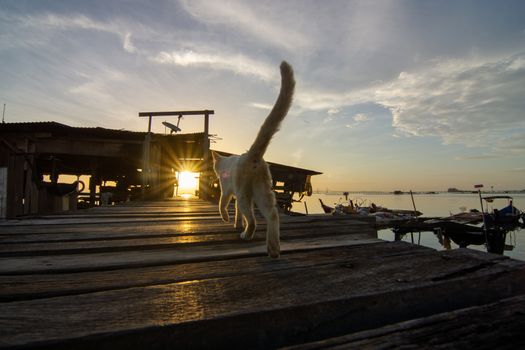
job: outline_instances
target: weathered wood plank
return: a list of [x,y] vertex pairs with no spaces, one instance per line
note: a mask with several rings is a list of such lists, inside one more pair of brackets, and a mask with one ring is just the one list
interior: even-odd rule
[[463,249],[449,252],[428,254],[430,260],[417,265],[405,257],[399,257],[395,263],[370,265],[368,261],[357,263],[313,266],[303,269],[289,269],[245,275],[209,279],[45,299],[4,303],[0,309],[0,340],[3,347],[23,345],[41,345],[50,348],[83,348],[116,349],[133,347],[162,348],[168,347],[197,348],[207,347],[250,348],[266,348],[300,343],[348,333],[469,306],[489,303],[525,292],[525,263],[506,259],[489,260],[485,257],[473,262],[472,255],[464,258]]
[[[10,234],[0,234],[0,244],[6,243],[31,242],[73,241],[80,240],[118,238],[144,238],[157,235],[190,234],[232,232],[234,226],[230,223],[224,223],[218,220],[187,220],[185,221],[155,223],[157,222],[141,223],[139,227],[134,223],[129,223],[85,225],[62,225],[42,228],[38,226],[38,230],[11,231]],[[355,232],[364,231],[370,232],[376,231],[373,226],[365,222],[348,220],[349,221],[316,219],[297,221],[284,219],[281,225],[281,231],[309,228],[327,228],[331,227],[336,229],[351,230]],[[262,219],[258,224],[258,232],[266,229],[266,222]]]
[[186,221],[191,219],[200,220],[204,220],[206,219],[215,221],[220,219],[219,215],[214,214],[206,216],[201,215],[197,216],[193,215],[158,217],[154,215],[150,217],[141,217],[133,216],[122,218],[106,217],[92,218],[88,217],[84,218],[66,218],[56,219],[51,222],[49,220],[45,219],[20,220],[15,222],[11,221],[7,224],[2,225],[3,230],[5,227],[5,232],[1,233],[9,233],[14,227],[19,226],[27,227],[32,226],[61,225],[90,224],[130,223],[155,222],[167,222]]
[[[91,229],[98,227],[137,227],[137,221],[142,225],[152,226],[159,225],[174,225],[187,222],[204,223],[223,223],[218,215],[212,216],[199,216],[196,212],[194,216],[177,216],[165,218],[145,217],[135,216],[129,219],[107,219],[87,218],[76,220],[45,220],[39,219],[27,220],[7,221],[11,224],[6,224],[0,225],[0,236],[5,236],[23,234],[58,232],[78,232]],[[371,219],[366,217],[361,220],[355,220],[342,216],[329,216],[321,215],[299,216],[292,217],[283,215],[281,218],[281,223],[283,227],[287,225],[294,225],[298,223],[319,222],[324,222],[328,225],[333,225],[349,223],[367,225],[371,225],[374,223]],[[259,218],[257,222],[264,223],[264,219]]]
[[525,347],[525,295],[521,295],[485,305],[471,307],[403,322],[375,329],[310,343],[288,347],[282,349],[291,350],[336,349],[382,349],[403,348],[407,347],[420,349],[433,348],[494,349],[516,349]]
[[[264,241],[248,241],[236,240],[231,242],[198,246],[182,246],[174,248],[127,251],[112,251],[103,253],[61,255],[20,257],[0,258],[0,275],[9,275],[39,273],[106,270],[126,267],[153,266],[192,261],[201,261],[227,259],[238,257],[257,256],[266,256],[266,245]],[[370,238],[368,234],[361,235],[357,234],[343,235],[345,234],[323,238],[316,237],[282,242],[281,247],[282,252],[302,250],[308,250],[349,245],[357,245],[383,242],[376,238]]]
[[367,260],[367,265],[376,264],[389,264],[404,257],[416,258],[429,253],[432,249],[399,242],[382,243],[378,244],[330,248],[304,252],[291,252],[284,254],[277,261],[269,261],[267,257],[255,257],[219,260],[212,263],[204,262],[165,265],[140,268],[128,268],[93,272],[7,276],[0,276],[0,301],[24,300],[76,294],[151,285],[155,285],[239,275],[253,275],[258,273],[289,269],[307,268],[313,266],[341,264],[352,265],[361,264]]
[[[197,234],[175,234],[158,236],[125,238],[111,239],[102,236],[96,239],[81,239],[70,241],[44,241],[17,243],[0,243],[0,257],[45,255],[62,254],[71,254],[97,252],[104,252],[145,249],[176,248],[181,245],[192,245],[228,242],[234,243],[241,240],[238,232],[234,232],[231,228],[222,232],[205,232]],[[324,238],[335,235],[350,234],[367,235],[371,238],[377,238],[376,231],[370,227],[363,228],[346,225],[339,228],[326,226],[308,227],[297,225],[296,229],[281,229],[281,241],[304,239],[308,237],[320,237]],[[254,242],[264,241],[266,236],[265,226],[256,231]]]
[[[367,339],[347,339],[360,331],[425,316],[466,307],[491,303],[501,299],[525,293],[525,263],[498,256],[464,249],[441,252],[400,242],[383,242],[374,238],[375,230],[370,222],[351,221],[346,217],[317,216],[282,217],[281,232],[283,253],[280,259],[267,259],[264,239],[265,223],[260,218],[256,241],[241,241],[231,225],[222,223],[215,205],[199,201],[166,201],[147,203],[130,203],[124,206],[96,208],[67,215],[50,215],[32,219],[0,223],[0,347],[89,348],[112,349],[145,347],[153,349],[170,347],[193,348],[269,348],[326,339],[345,339],[344,346],[381,347],[385,343],[402,347],[414,343],[414,339],[436,339],[435,344],[450,344],[443,340],[450,331],[447,322],[424,323],[399,330],[410,340],[398,340],[395,336],[398,331],[370,333]],[[481,330],[464,322],[458,336],[468,339],[469,333]],[[509,314],[501,319],[521,325],[521,319]],[[496,321],[498,332],[503,332],[505,321]],[[515,336],[522,326],[510,328],[509,335]],[[460,341],[451,344],[474,344]]]

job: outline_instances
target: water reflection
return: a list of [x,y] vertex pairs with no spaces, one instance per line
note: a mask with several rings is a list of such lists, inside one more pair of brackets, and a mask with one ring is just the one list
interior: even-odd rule
[[415,243],[413,236],[418,235],[418,240],[417,244],[419,244],[423,232],[432,232],[440,246],[447,250],[454,249],[453,244],[461,248],[476,246],[490,253],[502,254],[506,251],[512,251],[516,245],[516,235],[524,225],[511,225],[492,227],[486,229],[482,226],[470,226],[466,228],[465,225],[458,226],[452,225],[444,225],[428,231],[408,232],[401,232],[394,230],[394,240],[399,241],[403,240],[408,241],[410,236],[410,242]]
[[[437,217],[442,218],[449,215],[474,208],[480,209],[480,200],[477,193],[445,193],[431,194],[417,193],[414,197],[417,210],[421,211],[425,217]],[[382,206],[392,208],[409,209],[414,208],[410,195],[400,195],[365,193],[350,193],[348,198],[353,200],[362,198]],[[460,247],[448,236],[442,234],[440,239],[432,230],[425,232],[402,235],[401,240],[437,249],[454,249]],[[306,205],[310,214],[320,214],[324,212],[319,202],[319,198],[328,205],[333,206],[345,200],[343,192],[331,194],[314,194],[310,197],[303,197],[303,203],[294,203],[293,211],[304,213]],[[506,233],[506,242],[504,246],[504,254],[515,259],[525,260],[525,228],[518,227]],[[514,206],[525,211],[525,193],[513,193]],[[378,238],[391,241],[395,239],[394,233],[389,228],[378,231]],[[468,244],[468,248],[486,251],[485,243],[477,244]],[[501,208],[500,203],[496,203],[495,208]]]

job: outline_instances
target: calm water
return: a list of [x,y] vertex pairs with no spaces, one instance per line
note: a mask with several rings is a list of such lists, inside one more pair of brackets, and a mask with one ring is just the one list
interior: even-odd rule
[[[467,210],[474,208],[480,210],[480,202],[478,194],[467,194],[461,193],[455,194],[442,193],[438,194],[414,194],[415,207],[426,217],[441,217]],[[350,193],[349,198],[358,203],[363,202],[367,205],[371,203],[389,208],[402,209],[413,209],[412,201],[409,194],[398,195],[388,194],[368,194]],[[518,229],[507,234],[505,255],[515,259],[525,260],[525,229]],[[304,198],[309,214],[324,213],[319,202],[319,197],[326,204],[332,206],[338,203],[347,203],[342,194],[315,194]],[[433,232],[413,233],[414,242],[429,247],[439,250],[444,249]],[[525,212],[525,194],[510,194],[514,199],[514,206]],[[394,241],[394,234],[389,228],[378,232],[379,239]],[[301,203],[294,203],[293,210],[298,212],[305,213],[305,204]],[[507,205],[507,200],[499,200],[492,204],[497,208],[501,208]],[[468,245],[470,249],[486,251],[485,245]],[[403,236],[404,241],[411,242],[411,234]],[[452,248],[459,247],[452,242]]]

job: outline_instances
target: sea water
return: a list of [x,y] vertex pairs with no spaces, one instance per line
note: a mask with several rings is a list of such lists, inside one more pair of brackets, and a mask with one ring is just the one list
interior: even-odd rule
[[[309,197],[304,197],[301,202],[294,203],[292,210],[301,213],[318,214],[323,213],[319,200],[320,198],[326,205],[333,206],[340,203],[348,205],[348,200],[352,200],[354,204],[367,206],[373,203],[380,206],[392,209],[404,209],[413,210],[415,206],[418,211],[422,212],[424,217],[444,217],[473,209],[482,210],[478,193],[443,193],[429,194],[415,193],[413,197],[414,201],[409,193],[399,195],[375,193],[349,193],[347,201],[342,193],[331,193],[315,193]],[[506,246],[505,255],[515,259],[525,260],[525,229],[517,229],[506,234]],[[440,250],[446,249],[440,243],[437,236],[432,232],[417,233],[404,235],[402,240]],[[513,197],[514,206],[525,212],[525,193],[512,194],[490,193],[483,193],[482,196],[507,195]],[[389,241],[393,241],[395,236],[391,229],[378,230],[378,238]],[[499,209],[508,205],[507,199],[499,199],[488,205],[490,211],[494,208]],[[482,245],[469,245],[467,248],[486,251],[486,247]],[[487,203],[483,200],[483,209],[487,210]],[[452,242],[452,249],[459,247]]]

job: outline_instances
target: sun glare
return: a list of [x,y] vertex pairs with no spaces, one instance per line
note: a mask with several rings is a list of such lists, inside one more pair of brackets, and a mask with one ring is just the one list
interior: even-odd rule
[[181,172],[178,172],[177,176],[178,180],[178,190],[179,194],[185,193],[188,194],[194,194],[196,189],[198,188],[198,178],[199,174],[192,172],[185,171]]

